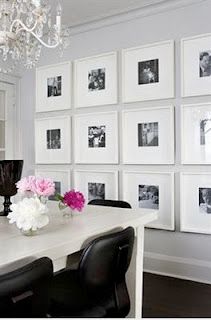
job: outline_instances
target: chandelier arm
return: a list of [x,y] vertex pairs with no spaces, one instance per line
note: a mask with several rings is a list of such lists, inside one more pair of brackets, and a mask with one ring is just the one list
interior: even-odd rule
[[31,33],[41,44],[47,48],[54,48],[58,47],[59,43],[58,41],[55,45],[49,45],[46,43],[33,32],[34,28],[35,29],[37,22],[35,24],[31,29],[27,28],[23,22],[21,20],[18,19],[14,20],[12,24],[10,29],[12,33],[12,29],[14,25],[16,22],[20,24],[23,27],[19,29],[16,34],[22,30],[26,30],[24,31]]
[[23,30],[27,31],[28,32],[33,32],[33,31],[36,27],[38,22],[36,21],[33,27],[31,28],[27,28],[25,24],[20,20],[19,19],[15,19],[12,24],[10,28],[10,32],[14,32],[12,31],[15,24],[15,23],[19,23],[17,24],[21,25],[22,28],[19,28],[16,33],[16,34]]

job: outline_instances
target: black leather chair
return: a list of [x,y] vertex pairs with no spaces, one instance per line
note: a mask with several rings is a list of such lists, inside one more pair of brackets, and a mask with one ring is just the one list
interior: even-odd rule
[[107,200],[99,199],[95,199],[91,200],[88,204],[89,205],[93,205],[108,206],[112,207],[127,208],[131,208],[131,206],[128,202],[119,200],[109,200],[105,199]]
[[48,308],[50,283],[51,283],[53,276],[53,267],[51,259],[43,257],[25,265],[15,270],[11,271],[10,264],[8,267],[8,272],[4,273],[1,269],[0,282],[0,318],[31,318],[46,317]]
[[[128,208],[132,208],[130,204],[128,202],[119,200],[114,200],[94,199],[90,201],[89,201],[88,205],[92,205],[107,206],[111,207]],[[67,258],[67,267],[71,268],[72,269],[76,269],[78,266],[79,261],[83,250],[90,241],[93,240],[93,237],[88,239],[83,243],[82,248],[82,249],[69,255]],[[112,229],[113,232],[121,230],[119,229],[121,228],[117,228],[113,230]],[[108,232],[104,233],[107,234]]]
[[83,251],[77,270],[65,269],[55,274],[51,294],[51,304],[49,314],[53,317],[95,318],[114,317],[126,317],[130,309],[130,301],[125,280],[125,275],[130,263],[133,249],[134,239],[134,230],[131,226],[121,231],[99,237],[91,242]]

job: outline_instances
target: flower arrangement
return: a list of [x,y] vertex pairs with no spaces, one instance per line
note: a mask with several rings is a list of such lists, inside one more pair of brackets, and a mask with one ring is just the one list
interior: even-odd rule
[[81,212],[85,204],[85,200],[84,195],[80,192],[73,189],[64,194],[64,196],[58,194],[57,193],[55,199],[59,201],[59,207],[61,210],[64,209],[68,207],[72,210],[76,210],[80,212]]
[[54,194],[55,192],[55,184],[51,179],[38,177],[32,176],[28,176],[30,177],[25,177],[16,183],[16,186],[18,190],[21,194],[26,194],[30,192],[34,195],[41,199],[41,197],[48,197]]
[[9,222],[10,223],[16,223],[16,226],[20,229],[25,232],[30,231],[32,232],[45,226],[49,223],[49,218],[46,214],[48,211],[46,205],[42,204],[40,200],[36,197],[32,198],[25,198],[21,201],[20,201],[16,204],[12,204],[11,207],[11,211],[8,216]]

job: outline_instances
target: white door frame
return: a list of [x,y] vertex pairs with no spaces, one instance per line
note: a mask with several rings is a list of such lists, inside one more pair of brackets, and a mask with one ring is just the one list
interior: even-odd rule
[[14,98],[13,102],[15,105],[16,114],[15,115],[15,126],[14,145],[14,159],[22,159],[23,155],[22,152],[22,148],[21,129],[21,120],[20,101],[20,77],[16,76],[8,75],[1,73],[0,74],[0,82],[7,84],[14,85]]

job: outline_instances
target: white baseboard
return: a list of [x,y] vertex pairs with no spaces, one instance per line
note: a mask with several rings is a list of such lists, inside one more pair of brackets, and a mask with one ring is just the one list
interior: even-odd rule
[[211,261],[199,260],[195,259],[170,256],[159,254],[151,252],[144,252],[144,271],[147,272],[167,276],[199,282],[211,284]]

